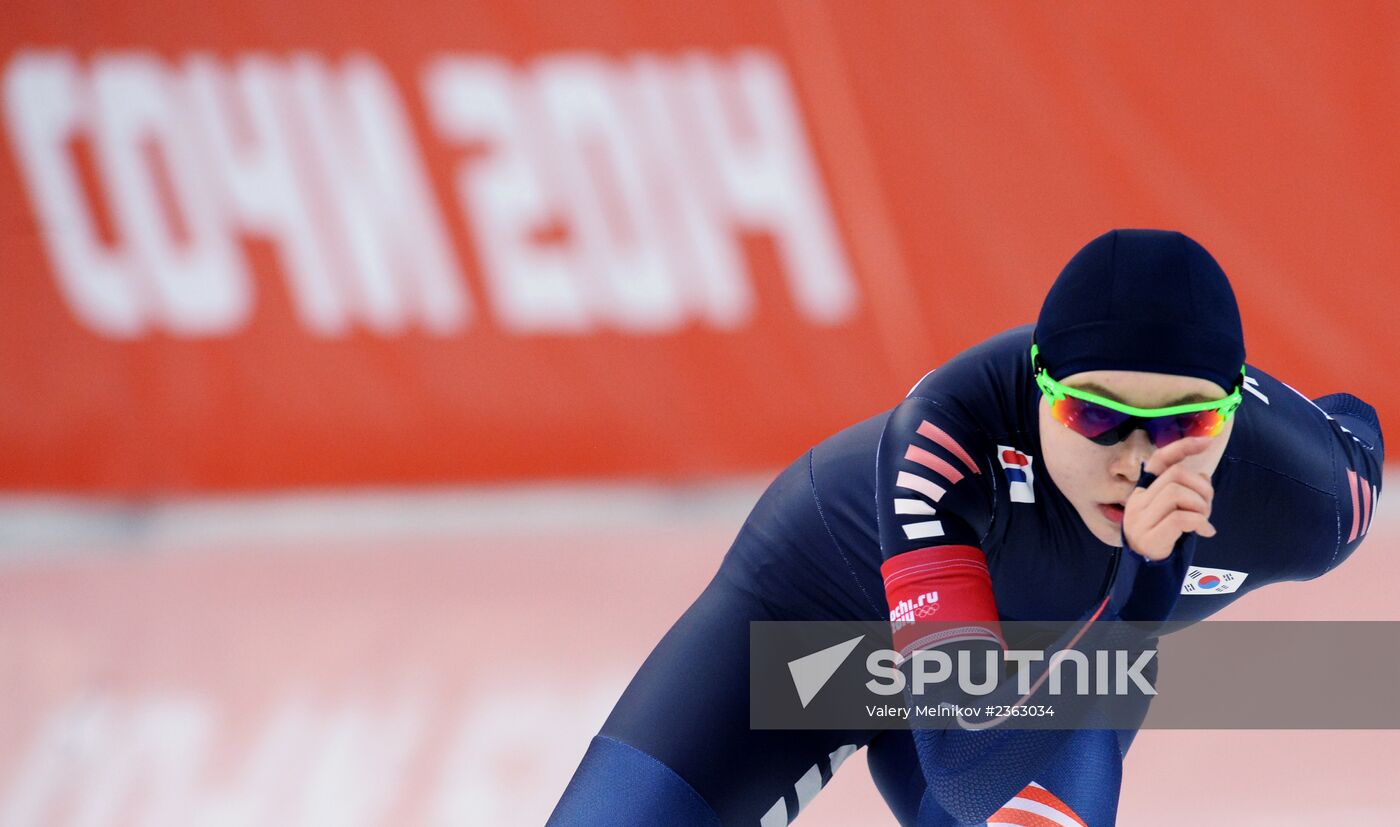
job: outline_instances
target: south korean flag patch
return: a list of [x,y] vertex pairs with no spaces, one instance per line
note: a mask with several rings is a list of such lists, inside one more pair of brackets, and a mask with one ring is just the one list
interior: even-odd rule
[[1010,446],[997,445],[998,459],[1008,484],[1009,499],[1013,502],[1035,503],[1033,466],[1034,457]]
[[1242,584],[1248,575],[1244,572],[1197,566],[1189,570],[1183,582],[1181,594],[1199,595],[1206,594],[1223,594],[1235,592]]

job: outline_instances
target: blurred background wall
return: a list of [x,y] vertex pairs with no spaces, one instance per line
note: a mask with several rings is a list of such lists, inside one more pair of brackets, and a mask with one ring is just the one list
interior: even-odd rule
[[[1387,425],[1400,409],[1393,327],[1400,248],[1400,7],[1382,3],[966,3],[716,2],[683,8],[620,0],[587,3],[19,2],[0,25],[0,691],[0,824],[539,824],[632,670],[707,580],[767,479],[816,440],[895,404],[929,368],[998,331],[1031,321],[1055,273],[1079,246],[1113,226],[1178,228],[1206,245],[1232,277],[1244,316],[1249,360],[1310,396],[1346,389],[1375,404]],[[1218,734],[1146,733],[1129,759],[1124,819],[1170,825],[1211,795],[1191,823],[1301,823],[1395,811],[1393,733],[1318,733],[1287,763],[1276,739]],[[1347,567],[1317,584],[1253,596],[1240,609],[1276,617],[1393,619],[1396,537],[1383,501],[1376,535]],[[854,761],[802,822],[879,824],[880,804]],[[1195,787],[1148,783],[1177,771]]]

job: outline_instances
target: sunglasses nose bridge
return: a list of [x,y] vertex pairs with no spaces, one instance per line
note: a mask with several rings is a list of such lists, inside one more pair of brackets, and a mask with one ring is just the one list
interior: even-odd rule
[[1147,426],[1145,421],[1136,417],[1131,417],[1119,424],[1112,432],[1116,438],[1114,445],[1130,441],[1134,432],[1141,431],[1150,443],[1152,436],[1151,432],[1147,430]]
[[1139,428],[1134,430],[1141,430],[1143,437],[1143,461],[1157,449],[1171,441],[1159,442],[1159,436],[1147,427],[1145,423],[1140,423]]
[[[1155,448],[1148,435],[1140,422],[1128,421],[1118,427],[1126,430],[1119,439],[1110,445],[1111,453],[1107,469],[1114,478],[1135,483],[1143,463],[1150,457]],[[1139,431],[1143,432],[1140,437],[1135,434]]]
[[1125,479],[1129,479],[1136,483],[1137,477],[1143,465],[1160,446],[1156,445],[1151,433],[1146,429],[1141,421],[1133,421],[1131,425],[1131,429],[1123,441],[1121,456],[1124,467],[1122,475]]
[[1151,446],[1153,442],[1152,433],[1147,429],[1145,421],[1134,417],[1125,420],[1113,428],[1095,437],[1091,437],[1092,441],[1104,446],[1118,446],[1130,441],[1134,432],[1142,431],[1147,445]]

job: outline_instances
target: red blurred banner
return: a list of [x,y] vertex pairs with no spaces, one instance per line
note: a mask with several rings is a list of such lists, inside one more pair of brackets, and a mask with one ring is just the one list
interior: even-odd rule
[[774,2],[661,9],[641,2],[421,4],[408,11],[386,3],[39,3],[12,6],[0,39],[4,129],[0,130],[0,453],[0,487],[136,493],[362,483],[629,475],[693,477],[775,467],[830,431],[886,408],[937,362],[999,330],[1030,321],[1057,270],[1082,243],[1115,225],[1179,228],[1206,244],[1232,277],[1242,304],[1250,360],[1312,395],[1349,389],[1388,412],[1400,402],[1386,320],[1396,299],[1400,115],[1400,7],[1381,3],[1241,3],[1028,5]]

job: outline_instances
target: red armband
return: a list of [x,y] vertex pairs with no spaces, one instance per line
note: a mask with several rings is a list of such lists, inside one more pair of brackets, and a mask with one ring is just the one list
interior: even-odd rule
[[896,649],[906,658],[914,652],[957,641],[979,639],[992,641],[1004,647],[990,576],[983,552],[974,546],[947,545],[911,550],[885,561],[881,568],[885,586]]

